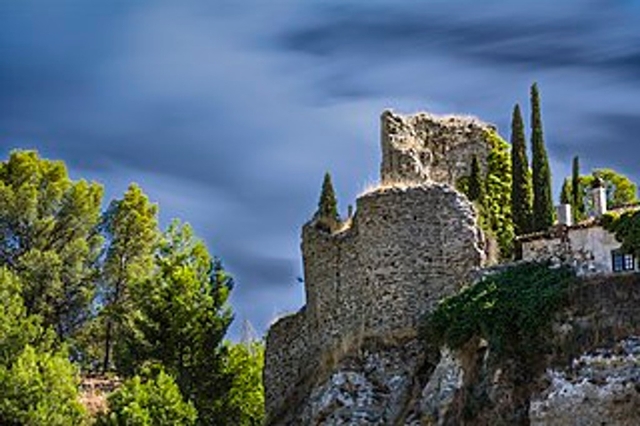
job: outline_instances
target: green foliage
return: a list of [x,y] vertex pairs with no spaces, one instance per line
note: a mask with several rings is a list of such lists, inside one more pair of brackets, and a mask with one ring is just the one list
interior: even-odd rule
[[547,265],[529,263],[511,267],[502,272],[491,275],[474,285],[465,288],[458,294],[442,301],[431,315],[427,316],[423,330],[430,343],[445,344],[454,349],[460,348],[473,337],[479,337],[487,340],[494,354],[519,360],[530,360],[544,348],[544,339],[549,330],[553,316],[562,304],[566,296],[566,291],[574,276],[568,268],[550,269]]
[[217,259],[212,258],[203,242],[195,238],[190,227],[174,221],[156,247],[155,266],[153,272],[149,278],[132,286],[130,309],[126,316],[122,330],[122,340],[117,351],[117,364],[120,371],[132,373],[148,362],[156,362],[162,364],[168,373],[175,377],[180,390],[195,404],[202,424],[210,424],[216,417],[216,401],[223,398],[229,390],[231,379],[224,371],[224,365],[226,352],[222,342],[232,317],[227,301],[233,282]]
[[330,174],[327,172],[325,174],[322,186],[321,194],[318,205],[318,209],[316,216],[319,225],[328,230],[334,229],[339,222],[339,217],[337,205],[337,201]]
[[571,205],[572,203],[573,198],[572,191],[572,187],[571,183],[569,179],[565,179],[561,190],[560,199],[560,203],[563,204],[567,204]]
[[606,188],[608,209],[613,209],[626,206],[633,205],[638,203],[637,192],[637,185],[631,181],[628,177],[611,169],[595,169],[591,175],[580,176],[580,181],[582,193],[582,197],[584,209],[588,211],[592,209],[592,198],[590,193],[593,182],[596,177],[600,178],[604,183]]
[[532,162],[533,204],[533,231],[540,231],[548,229],[554,222],[554,209],[552,197],[551,173],[543,136],[543,129],[540,108],[540,98],[538,88],[535,82],[531,87],[531,104],[532,116],[531,120]]
[[17,276],[4,267],[0,267],[0,298],[1,302],[0,307],[0,365],[6,366],[11,363],[28,344],[35,345],[42,343],[49,343],[50,339],[42,329],[40,317],[33,315],[28,315],[21,296],[22,286]]
[[0,298],[3,302],[0,306],[0,425],[82,425],[86,419],[85,410],[78,401],[77,381],[75,369],[68,360],[64,351],[54,351],[52,346],[54,334],[42,328],[40,316],[28,315],[21,296],[22,287],[20,281],[15,274],[3,267],[0,271]]
[[[637,191],[637,185],[624,175],[613,170],[604,168],[605,169],[595,169],[592,174],[579,176],[577,180],[578,182],[577,204],[571,204],[575,214],[577,210],[576,220],[582,220],[586,218],[588,212],[593,211],[592,185],[596,177],[600,178],[605,184],[608,208],[613,209],[638,204]],[[571,182],[567,184],[567,190],[571,192],[572,196],[575,196],[574,183],[576,180],[573,176]]]
[[512,179],[511,198],[513,217],[514,231],[516,235],[522,235],[531,231],[532,223],[532,189],[531,174],[526,149],[526,141],[524,128],[524,124],[519,105],[516,104],[513,111],[511,129],[511,151]]
[[23,283],[22,296],[28,313],[41,315],[45,326],[53,326],[61,340],[69,336],[86,320],[95,288],[93,266],[99,253],[100,237],[94,230],[99,218],[103,191],[99,184],[70,180],[64,162],[41,159],[35,151],[14,151],[8,160],[0,163],[0,263],[19,275]]
[[[102,189],[98,184],[69,180],[64,163],[40,159],[36,152],[13,152],[8,161],[0,163],[0,297],[3,302],[0,306],[0,425],[78,425],[87,422],[86,412],[78,401],[76,365],[94,371],[101,364],[104,371],[117,365],[116,373],[124,378],[139,374],[149,379],[133,378],[111,397],[112,413],[100,419],[105,424],[195,424],[197,408],[199,424],[259,424],[264,415],[261,370],[264,356],[262,346],[225,345],[222,340],[233,317],[228,302],[232,281],[219,260],[210,256],[203,242],[194,237],[190,227],[175,221],[162,236],[157,223],[158,209],[136,185],[131,185],[121,199],[114,200],[101,215]],[[337,220],[337,206],[329,178],[323,193],[327,214]],[[152,376],[147,365],[158,365],[163,371]]]
[[580,171],[579,156],[574,156],[572,164],[572,178],[570,186],[571,194],[571,199],[572,213],[574,221],[578,222],[586,218],[586,212],[583,200],[583,186],[580,180]]
[[102,426],[185,426],[194,425],[198,414],[192,404],[184,400],[178,387],[171,376],[161,370],[154,374],[149,371],[145,371],[146,380],[137,375],[126,382],[108,398],[109,408],[109,413],[99,419],[98,424]]
[[264,344],[260,342],[253,342],[230,345],[225,369],[225,373],[232,378],[231,390],[218,403],[218,415],[216,424],[223,426],[258,426],[263,424],[264,416],[264,391],[262,381],[262,371],[264,363]]
[[487,132],[486,137],[490,147],[490,151],[487,161],[487,173],[485,179],[482,214],[485,218],[481,221],[487,224],[483,227],[489,234],[495,236],[499,246],[502,259],[508,259],[512,256],[513,250],[514,228],[511,211],[511,163],[508,143],[501,138],[495,131]]
[[483,195],[483,181],[477,156],[474,155],[472,159],[471,166],[471,173],[469,177],[468,192],[468,198],[472,201],[477,201],[482,199]]
[[640,211],[635,210],[622,213],[623,214],[609,213],[605,214],[602,218],[602,224],[604,228],[615,234],[616,239],[622,243],[621,250],[626,253],[633,253],[636,257],[640,257]]
[[149,277],[153,264],[153,250],[158,239],[157,206],[151,203],[139,187],[133,184],[128,189],[121,200],[113,201],[104,216],[102,228],[106,238],[105,254],[101,268],[101,295],[104,305],[102,313],[105,322],[104,351],[102,367],[104,373],[111,368],[111,359],[114,340],[119,336],[118,332],[122,322],[124,314],[128,309],[129,294],[133,285]]
[[54,426],[79,425],[87,423],[87,413],[78,398],[78,384],[75,369],[63,353],[41,352],[27,344],[22,352],[13,362],[6,366],[0,366],[0,423],[4,425],[49,425]]

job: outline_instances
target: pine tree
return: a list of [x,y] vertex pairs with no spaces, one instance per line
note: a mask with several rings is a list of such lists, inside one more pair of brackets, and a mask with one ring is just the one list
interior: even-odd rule
[[159,236],[157,217],[158,207],[149,201],[147,197],[137,185],[131,184],[122,199],[113,201],[105,213],[102,226],[106,242],[105,253],[102,263],[102,295],[104,306],[102,313],[105,321],[104,351],[101,369],[105,372],[111,368],[114,346],[120,339],[119,328],[127,311],[131,288],[135,284],[142,281],[150,275],[153,265],[153,251]]
[[575,156],[573,159],[572,168],[572,194],[570,203],[572,207],[573,217],[574,221],[577,222],[584,218],[584,203],[582,195],[582,191],[580,181],[580,172],[579,157]]
[[568,204],[572,205],[572,201],[573,197],[572,192],[572,186],[569,180],[570,179],[565,179],[561,190],[560,199],[560,203],[563,204]]
[[532,199],[531,176],[526,150],[526,141],[523,121],[519,105],[515,104],[513,111],[511,129],[511,146],[512,180],[511,196],[513,220],[516,235],[521,235],[531,231],[532,207]]
[[323,182],[320,199],[318,205],[318,210],[316,214],[316,217],[321,225],[328,228],[328,230],[332,230],[339,223],[339,218],[337,206],[337,202],[330,174],[326,171]]
[[539,231],[544,230],[553,225],[554,217],[554,211],[552,199],[551,180],[551,176],[547,153],[544,142],[540,106],[540,100],[538,88],[535,82],[531,87],[531,124],[532,132],[531,136],[532,146],[532,171],[533,193],[533,231]]
[[482,190],[483,180],[481,174],[479,163],[477,157],[474,155],[472,159],[471,166],[471,170],[469,179],[468,196],[471,201],[480,201],[482,198]]

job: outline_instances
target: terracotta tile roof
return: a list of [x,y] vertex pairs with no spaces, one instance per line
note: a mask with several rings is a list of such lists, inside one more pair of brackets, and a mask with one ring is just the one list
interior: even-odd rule
[[[600,226],[601,222],[601,218],[589,218],[580,222],[570,226],[557,224],[546,230],[522,235],[516,237],[516,241],[523,242],[527,242],[544,239],[551,239],[560,238],[572,230],[583,229]],[[614,213],[621,214],[626,212],[640,210],[640,205],[629,205],[610,210],[606,213]]]

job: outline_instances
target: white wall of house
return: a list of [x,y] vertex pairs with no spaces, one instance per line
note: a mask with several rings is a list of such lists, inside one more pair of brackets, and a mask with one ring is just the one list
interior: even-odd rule
[[549,260],[561,263],[566,263],[575,267],[579,275],[584,275],[602,273],[612,273],[612,251],[619,249],[621,245],[610,232],[599,226],[568,229],[567,234],[564,238],[551,238],[545,239],[541,238],[536,240],[523,242],[523,259],[528,261],[543,260]]
[[603,228],[599,226],[570,230],[568,234],[573,257],[576,261],[580,271],[586,274],[593,273],[612,273],[612,251],[619,249],[621,247],[621,243],[615,239],[614,235]]

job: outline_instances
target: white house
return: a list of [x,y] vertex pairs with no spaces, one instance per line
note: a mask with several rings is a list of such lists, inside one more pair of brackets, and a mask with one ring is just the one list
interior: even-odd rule
[[594,211],[591,218],[576,224],[572,224],[571,206],[567,205],[558,206],[558,224],[546,231],[520,236],[518,240],[522,248],[522,260],[529,261],[550,260],[556,263],[568,264],[574,267],[579,275],[600,274],[629,272],[638,270],[638,262],[632,254],[623,253],[620,249],[621,243],[617,241],[614,235],[601,226],[601,216],[607,212],[606,190],[601,181],[597,180],[592,189]]

